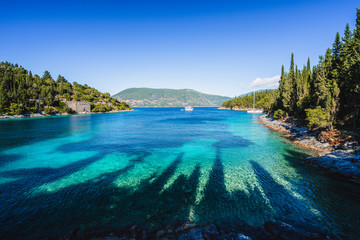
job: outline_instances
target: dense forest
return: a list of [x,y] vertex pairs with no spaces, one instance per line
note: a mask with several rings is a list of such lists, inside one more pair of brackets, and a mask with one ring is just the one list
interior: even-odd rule
[[[255,108],[260,108],[265,110],[266,111],[270,111],[272,106],[275,102],[277,100],[278,94],[278,90],[263,90],[261,91],[256,91],[255,98]],[[247,94],[243,96],[236,97],[233,99],[226,101],[222,104],[222,107],[228,108],[232,109],[236,107],[240,109],[245,109],[254,107],[253,106],[253,93],[251,94]]]
[[[311,67],[309,58],[307,64],[300,68],[294,63],[294,54],[291,55],[290,68],[286,73],[282,65],[279,89],[275,90],[256,92],[256,108],[262,108],[266,111],[273,114],[275,118],[284,118],[291,117],[301,120],[305,120],[310,127],[314,129],[327,129],[332,130],[335,125],[350,125],[356,128],[360,125],[360,14],[360,9],[357,9],[357,16],[355,29],[351,30],[348,23],[346,25],[343,38],[337,32],[331,48],[328,48],[324,56],[320,56],[318,64]],[[240,108],[246,108],[252,105],[252,95],[246,95],[223,103],[222,107],[232,108],[236,106]]]
[[289,72],[285,72],[284,66],[282,66],[279,90],[279,95],[276,102],[272,105],[271,110],[276,118],[280,118],[290,116],[299,119],[305,119],[309,126],[315,129],[333,129],[333,125],[352,125],[355,129],[359,124],[360,102],[360,9],[357,9],[357,16],[355,29],[352,31],[347,23],[343,37],[336,33],[335,40],[331,48],[328,48],[324,56],[320,56],[318,64],[311,68],[309,59],[306,65],[299,69],[294,63],[294,54],[291,55],[291,59]]
[[63,76],[59,75],[56,81],[51,77],[49,72],[45,71],[42,77],[35,75],[16,64],[11,64],[7,62],[0,62],[0,114],[17,114],[35,113],[41,111],[45,111],[48,115],[55,112],[62,113],[72,113],[72,110],[63,102],[68,101],[87,101],[91,103],[91,112],[103,112],[115,110],[123,110],[131,108],[125,102],[121,102],[114,98],[110,97],[110,93],[102,93],[97,90],[86,85],[82,85],[75,82],[72,84],[66,80]]

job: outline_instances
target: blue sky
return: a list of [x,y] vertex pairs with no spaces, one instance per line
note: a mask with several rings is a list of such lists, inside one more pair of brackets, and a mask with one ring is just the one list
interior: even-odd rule
[[289,68],[290,54],[294,52],[296,64],[303,66],[309,56],[312,64],[316,64],[319,56],[333,43],[337,31],[343,34],[345,23],[349,23],[352,29],[355,24],[356,7],[360,7],[359,1],[338,1],[330,0],[308,1],[217,1],[213,0],[201,1],[174,0],[162,1],[104,1],[43,1],[1,1],[0,28],[0,60],[19,64],[40,76],[47,69],[55,79],[59,73],[70,81],[89,85],[102,91],[114,94],[129,87],[180,88],[190,88],[207,93],[224,95],[232,97],[247,92],[272,86],[280,72],[282,64]]

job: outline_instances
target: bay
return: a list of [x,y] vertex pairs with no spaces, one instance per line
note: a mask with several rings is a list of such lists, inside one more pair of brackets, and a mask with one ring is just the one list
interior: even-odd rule
[[123,113],[101,114],[0,121],[0,239],[30,239],[52,236],[62,236],[76,229],[95,229],[105,231],[130,225],[156,226],[176,221],[191,221],[201,225],[211,223],[226,226],[229,222],[241,221],[252,226],[260,226],[267,220],[283,221],[296,226],[311,225],[342,238],[360,239],[360,210],[358,186],[305,163],[303,159],[312,153],[291,144],[278,133],[273,132],[259,124],[257,116],[241,112],[219,110],[215,108],[194,108],[194,112],[186,112],[179,108],[139,108],[133,112]]

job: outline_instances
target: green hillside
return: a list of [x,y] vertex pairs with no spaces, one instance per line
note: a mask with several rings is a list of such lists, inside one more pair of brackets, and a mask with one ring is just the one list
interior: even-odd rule
[[90,103],[92,112],[101,112],[130,109],[129,105],[114,98],[111,98],[109,93],[102,93],[94,88],[74,82],[72,84],[66,80],[63,76],[59,75],[56,81],[52,78],[49,72],[45,71],[42,77],[35,75],[18,64],[13,64],[6,62],[0,62],[0,116],[6,114],[17,115],[31,113],[37,113],[44,110],[46,114],[61,113],[70,113],[73,111],[64,103],[67,101],[86,101]]
[[[270,89],[266,90],[260,90],[256,91],[255,98],[255,108],[264,109],[265,111],[269,111],[271,107],[271,105],[275,102],[278,95],[278,90],[273,89]],[[242,109],[246,109],[253,106],[253,92],[248,92],[250,93],[243,94],[230,100],[226,101],[222,104],[222,107],[233,109],[236,107]]]
[[130,106],[135,107],[173,107],[192,106],[213,107],[220,106],[223,102],[231,99],[231,98],[222,96],[205,94],[191,89],[182,89],[178,90],[172,89],[163,89],[141,88],[129,88],[112,96],[119,100],[127,102]]

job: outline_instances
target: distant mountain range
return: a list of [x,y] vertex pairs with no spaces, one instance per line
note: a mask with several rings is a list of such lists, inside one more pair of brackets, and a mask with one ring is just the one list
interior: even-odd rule
[[215,107],[220,106],[223,102],[232,99],[229,97],[206,94],[190,89],[181,89],[177,90],[173,89],[164,89],[142,88],[129,88],[118,93],[112,96],[120,100],[126,102],[132,107],[181,107],[185,106],[202,107]]

